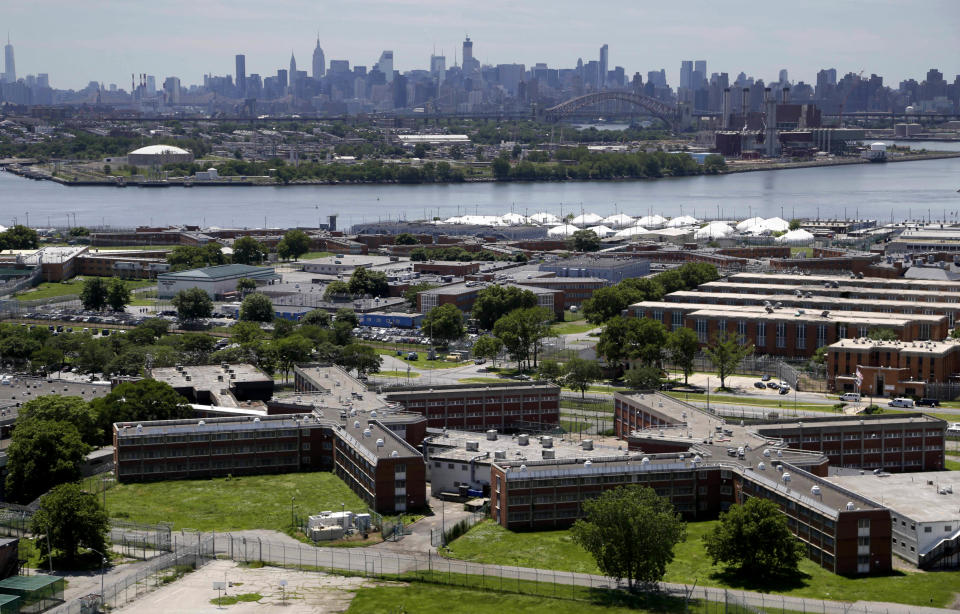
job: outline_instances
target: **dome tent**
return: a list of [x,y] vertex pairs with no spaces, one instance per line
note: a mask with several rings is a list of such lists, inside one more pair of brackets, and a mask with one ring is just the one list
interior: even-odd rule
[[815,239],[814,234],[802,229],[787,231],[785,234],[775,239],[778,244],[793,245],[807,245],[812,243]]
[[572,236],[573,234],[582,229],[568,224],[563,224],[549,229],[547,233],[548,237],[563,237]]
[[630,216],[619,212],[618,214],[612,215],[602,220],[603,224],[612,228],[623,228],[628,227],[634,224],[635,220]]
[[667,222],[666,221],[666,226],[672,228],[694,225],[699,223],[701,221],[691,216],[687,216],[683,215],[678,217],[673,218]]
[[756,227],[760,225],[764,222],[764,218],[760,217],[752,217],[742,221],[736,225],[736,230],[742,232],[747,232]]
[[616,231],[604,225],[600,225],[587,228],[587,230],[594,232],[598,237],[603,238],[614,234]]
[[603,221],[602,217],[592,212],[588,213],[582,214],[573,218],[569,223],[578,226],[584,226],[595,225]]
[[641,226],[637,225],[627,228],[623,229],[617,232],[613,237],[620,238],[628,238],[646,234],[650,231]]
[[707,239],[715,239],[724,238],[732,235],[736,232],[729,225],[723,222],[712,222],[694,232],[694,238],[698,240]]
[[532,222],[540,224],[555,224],[560,223],[561,220],[555,215],[547,212],[539,212],[534,214],[529,218]]
[[657,228],[666,225],[667,219],[658,214],[644,216],[636,220],[636,225],[645,227],[646,228]]
[[774,217],[763,220],[762,224],[763,227],[771,232],[787,232],[790,228],[790,223],[778,217]]

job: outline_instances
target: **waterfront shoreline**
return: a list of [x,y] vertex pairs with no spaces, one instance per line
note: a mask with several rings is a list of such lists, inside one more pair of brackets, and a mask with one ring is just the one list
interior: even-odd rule
[[[6,161],[5,171],[23,178],[54,182],[67,187],[131,187],[154,188],[179,187],[227,187],[231,188],[246,187],[348,186],[405,185],[398,182],[361,182],[297,181],[288,183],[258,182],[242,179],[234,181],[213,181],[175,180],[140,182],[97,180],[93,179],[69,180]],[[816,160],[792,162],[749,163],[731,162],[727,170],[717,173],[705,173],[696,176],[719,176],[753,172],[845,166],[877,163],[857,158],[833,158],[829,160]],[[885,163],[912,162],[956,158],[960,158],[960,152],[938,151],[919,154],[906,154],[888,158]],[[522,180],[499,181],[491,177],[469,179],[462,182],[452,182],[432,183],[436,185],[475,184],[482,183],[521,184],[544,183],[564,183],[564,181],[552,181]],[[690,174],[678,177],[593,179],[589,180],[577,179],[568,181],[605,183],[638,181],[643,182],[667,179],[689,178]],[[430,182],[410,185],[430,185]]]

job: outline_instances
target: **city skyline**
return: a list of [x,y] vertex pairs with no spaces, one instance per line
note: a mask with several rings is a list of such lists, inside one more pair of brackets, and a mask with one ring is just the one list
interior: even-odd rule
[[[575,66],[578,59],[598,60],[600,46],[609,45],[609,67],[622,66],[628,75],[666,68],[669,85],[679,85],[681,59],[705,58],[712,72],[745,73],[771,82],[785,68],[794,82],[814,83],[819,69],[834,66],[840,74],[863,71],[884,76],[887,84],[920,77],[932,66],[951,76],[960,72],[960,3],[942,0],[930,1],[924,14],[938,17],[911,22],[902,20],[902,2],[849,0],[838,3],[816,0],[804,4],[802,12],[815,17],[797,22],[796,6],[781,1],[767,5],[776,9],[757,16],[747,2],[729,2],[721,8],[706,2],[694,2],[685,7],[652,5],[639,7],[616,0],[595,19],[564,19],[583,8],[564,1],[552,4],[549,13],[537,1],[520,6],[495,0],[481,13],[465,11],[466,4],[425,1],[359,2],[337,7],[336,23],[322,6],[302,0],[283,0],[265,10],[248,2],[229,3],[218,0],[198,5],[172,0],[160,6],[133,6],[106,0],[82,7],[56,0],[4,7],[12,42],[17,51],[17,76],[46,73],[53,88],[80,89],[92,80],[127,88],[131,73],[179,77],[184,85],[202,83],[204,74],[234,74],[235,55],[245,55],[245,73],[271,74],[287,65],[291,53],[309,68],[318,35],[327,63],[337,58],[373,68],[384,50],[392,51],[396,70],[429,70],[431,51],[446,57],[446,65],[461,64],[460,45],[467,34],[475,42],[475,59],[484,64],[545,62],[552,67]],[[297,15],[298,31],[290,31],[290,15]]]

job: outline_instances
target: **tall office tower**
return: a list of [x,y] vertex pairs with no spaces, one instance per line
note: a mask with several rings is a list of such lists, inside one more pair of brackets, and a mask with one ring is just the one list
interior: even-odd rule
[[694,71],[700,73],[701,77],[701,81],[697,81],[691,78],[691,88],[696,89],[705,85],[708,77],[706,60],[698,60],[694,62]]
[[788,82],[788,70],[786,69],[781,69],[779,72],[779,79],[778,79],[780,84],[787,84]]
[[609,60],[608,55],[608,45],[604,43],[600,49],[599,66],[599,72],[597,85],[597,89],[601,89],[606,85]]
[[316,47],[313,52],[312,61],[312,77],[314,80],[318,80],[325,75],[325,58],[324,53],[320,45],[319,37],[318,35]]
[[16,82],[16,75],[14,55],[14,49],[9,39],[9,33],[8,36],[8,43],[4,46],[5,65],[4,80],[9,83],[13,83]]
[[295,86],[296,74],[296,60],[292,51],[289,67],[288,77],[289,79],[289,85],[290,93],[295,95],[296,93],[294,90]]
[[432,54],[430,58],[430,72],[432,77],[443,83],[446,69],[445,62],[445,56]]
[[37,76],[37,85],[40,87],[45,88],[49,87],[49,77],[48,73],[39,73]]
[[156,93],[156,81],[155,76],[147,75],[146,80],[146,91],[152,95]]
[[246,93],[245,55],[239,54],[235,56],[235,84],[240,98],[245,97]]
[[473,44],[468,35],[462,45],[462,58],[463,66],[467,68],[468,63],[472,64],[473,58]]
[[385,75],[387,83],[392,83],[394,75],[393,62],[394,62],[393,51],[389,50],[384,50],[381,55],[376,65],[376,68]]
[[691,87],[693,68],[693,61],[682,61],[681,66],[679,88],[690,89]]
[[180,104],[180,80],[176,77],[167,77],[164,82],[163,88],[166,95],[166,100],[167,104]]

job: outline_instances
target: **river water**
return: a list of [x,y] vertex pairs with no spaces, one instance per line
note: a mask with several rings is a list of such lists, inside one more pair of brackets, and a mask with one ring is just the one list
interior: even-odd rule
[[[130,227],[138,225],[185,224],[227,227],[268,227],[313,226],[331,214],[339,214],[339,227],[379,220],[442,218],[464,213],[501,214],[512,210],[526,215],[545,210],[556,214],[589,211],[605,216],[619,211],[635,216],[653,213],[731,219],[754,216],[811,217],[866,216],[884,221],[923,218],[957,220],[960,213],[960,158],[949,159],[780,170],[645,181],[423,185],[379,185],[204,188],[68,187],[49,181],[33,181],[0,171],[0,225],[28,221],[32,226],[66,225],[68,214],[77,225]],[[958,143],[929,143],[928,148],[946,149]]]

